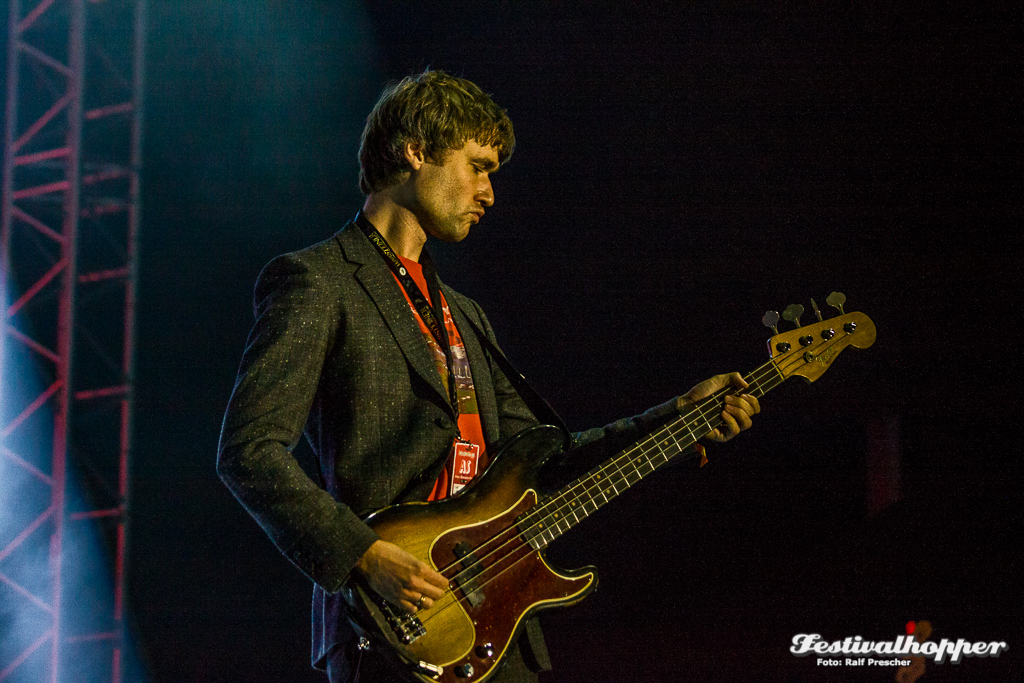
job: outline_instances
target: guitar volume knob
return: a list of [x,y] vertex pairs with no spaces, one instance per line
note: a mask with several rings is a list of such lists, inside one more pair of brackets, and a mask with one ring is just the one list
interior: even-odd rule
[[456,667],[454,671],[457,677],[466,679],[470,678],[474,675],[475,671],[474,667],[471,664],[467,663]]
[[476,656],[481,659],[491,659],[494,655],[494,646],[490,643],[486,643],[476,647],[475,652]]

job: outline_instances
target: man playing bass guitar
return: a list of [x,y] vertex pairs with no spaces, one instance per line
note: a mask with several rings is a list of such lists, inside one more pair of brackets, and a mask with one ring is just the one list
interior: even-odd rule
[[[261,272],[255,290],[256,323],[250,334],[223,425],[217,464],[219,475],[287,558],[313,581],[313,665],[326,670],[331,682],[393,680],[399,673],[359,632],[339,591],[357,576],[393,607],[404,614],[426,613],[452,586],[430,563],[379,537],[364,520],[367,514],[398,502],[438,500],[454,496],[486,469],[496,444],[540,422],[557,422],[557,418],[509,367],[478,304],[440,282],[424,247],[428,236],[448,242],[462,241],[495,200],[490,177],[511,156],[515,142],[509,116],[472,82],[429,70],[386,88],[367,120],[360,151],[360,186],[367,199],[358,215],[334,235],[314,246],[273,259]],[[573,449],[631,442],[677,415],[682,407],[730,386],[719,426],[707,436],[724,442],[749,427],[760,406],[738,373],[718,375],[644,414],[567,437]],[[527,618],[489,681],[531,681],[550,666],[538,625]],[[309,479],[291,454],[304,431],[319,462],[320,482]]]

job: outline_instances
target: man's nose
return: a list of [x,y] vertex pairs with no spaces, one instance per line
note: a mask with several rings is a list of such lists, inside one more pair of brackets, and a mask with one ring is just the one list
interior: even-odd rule
[[494,202],[494,195],[492,186],[490,180],[486,179],[483,184],[479,189],[475,198],[479,203],[486,207],[492,206]]

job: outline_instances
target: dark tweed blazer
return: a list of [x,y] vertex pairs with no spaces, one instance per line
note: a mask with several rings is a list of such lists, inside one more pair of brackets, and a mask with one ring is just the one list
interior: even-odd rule
[[[313,661],[319,664],[332,646],[352,637],[336,595],[359,558],[377,538],[360,517],[397,501],[425,498],[444,463],[455,435],[454,416],[421,330],[390,270],[359,228],[351,222],[331,238],[306,249],[273,259],[260,274],[255,291],[256,324],[250,334],[223,424],[217,466],[221,478],[289,560],[315,583]],[[470,318],[494,341],[490,325],[477,303],[442,284],[442,289],[464,341],[472,373],[485,439],[490,445],[538,422],[498,367],[484,351],[465,318]],[[615,442],[630,440],[674,412],[674,400],[633,418],[574,436],[584,444],[615,435]],[[318,458],[322,482],[310,481],[291,454],[304,431]]]

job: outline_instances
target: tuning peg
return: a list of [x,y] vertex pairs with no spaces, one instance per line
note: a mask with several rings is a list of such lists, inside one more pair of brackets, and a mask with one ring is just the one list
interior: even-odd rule
[[767,327],[773,330],[774,335],[779,335],[777,325],[780,319],[779,314],[774,311],[767,311],[762,319],[762,323]]
[[786,320],[794,323],[797,328],[801,327],[800,317],[804,312],[804,307],[799,304],[791,304],[782,312],[782,318]]
[[846,314],[843,308],[846,298],[844,294],[840,292],[832,292],[826,299],[826,303],[840,311],[840,314]]
[[819,322],[823,321],[822,315],[816,303],[812,297],[811,302],[812,308]]

